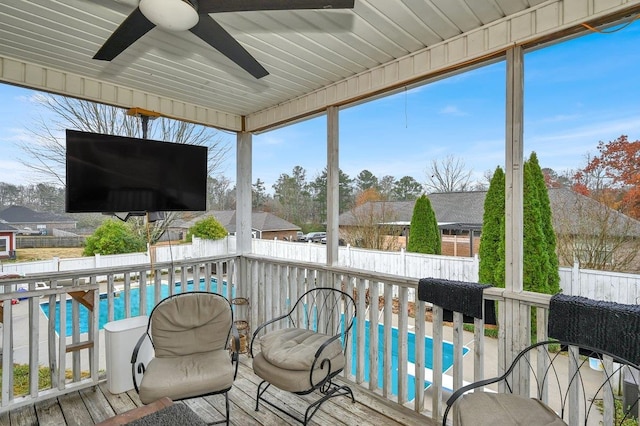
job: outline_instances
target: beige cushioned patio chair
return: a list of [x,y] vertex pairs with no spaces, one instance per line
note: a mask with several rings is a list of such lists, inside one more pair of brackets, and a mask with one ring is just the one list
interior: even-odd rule
[[[142,402],[147,404],[163,397],[178,400],[207,395],[224,394],[226,405],[226,419],[214,423],[229,423],[229,405],[228,392],[231,388],[237,374],[238,364],[238,351],[230,352],[230,337],[235,340],[234,348],[239,348],[239,338],[234,326],[232,308],[228,300],[219,294],[204,292],[186,292],[167,297],[156,305],[150,315],[146,332],[142,335],[134,349],[131,360],[134,385]],[[151,341],[156,355],[145,365],[137,361],[138,351],[147,337]],[[143,374],[138,385],[136,371]]]
[[[264,379],[257,388],[256,403],[257,412],[262,401],[306,425],[323,403],[330,398],[347,394],[355,402],[352,391],[348,386],[335,383],[333,379],[343,370],[346,362],[345,353],[348,343],[348,338],[356,313],[355,303],[351,296],[339,290],[331,288],[314,288],[303,294],[293,305],[289,312],[262,324],[254,332],[250,349],[255,374]],[[317,390],[322,396],[308,406],[302,419],[266,398],[266,391],[272,385],[282,390],[302,395],[309,394]]]
[[[623,425],[632,417],[637,418],[639,400],[637,375],[631,375],[630,388],[635,390],[624,395],[624,399],[618,395],[620,379],[626,368],[637,372],[640,368],[640,306],[593,300],[582,297],[557,294],[551,300],[549,309],[548,336],[554,340],[542,341],[529,346],[519,353],[503,375],[491,379],[481,380],[458,389],[447,401],[442,424],[446,426],[449,414],[453,413],[454,424],[479,426],[524,425],[528,426],[578,424],[587,426],[592,424]],[[482,388],[495,383],[502,383],[504,391],[497,393],[485,392]],[[604,370],[596,373],[590,368],[590,360],[595,361]],[[614,405],[613,401],[618,398],[618,402]]]

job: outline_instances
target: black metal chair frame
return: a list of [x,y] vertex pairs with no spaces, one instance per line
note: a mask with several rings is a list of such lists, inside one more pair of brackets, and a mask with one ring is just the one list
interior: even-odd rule
[[[152,310],[149,316],[149,319],[145,333],[139,339],[133,351],[131,359],[132,376],[135,390],[139,394],[139,389],[136,375],[136,371],[140,374],[144,374],[146,367],[143,362],[138,362],[138,354],[143,343],[148,338],[155,349],[155,346],[150,331],[154,312],[163,304],[174,298],[192,294],[207,294],[222,298],[229,304],[229,309],[231,313],[231,326],[227,338],[227,342],[234,340],[232,344],[227,344],[228,348],[231,352],[231,362],[235,365],[234,376],[234,381],[237,375],[239,364],[239,356],[240,340],[238,331],[237,331],[233,317],[233,310],[231,304],[228,299],[221,295],[216,293],[201,291],[194,291],[175,294],[161,300]],[[182,399],[188,399],[220,394],[224,394],[225,398],[225,404],[226,416],[225,420],[216,421],[208,424],[220,424],[224,423],[229,426],[230,416],[230,406],[228,392],[231,387],[225,389],[196,396]]]
[[[573,385],[580,386],[581,403],[585,426],[592,412],[598,411],[597,404],[601,398],[589,398],[585,389],[581,371],[583,367],[588,368],[589,358],[595,358],[605,367],[605,356],[611,357],[614,363],[611,371],[604,370],[602,381],[597,388],[596,396],[600,394],[608,386],[616,396],[614,379],[622,373],[625,366],[640,370],[640,366],[606,351],[565,341],[549,340],[533,344],[522,350],[516,357],[503,375],[496,377],[478,381],[462,387],[455,391],[447,400],[442,425],[447,426],[447,417],[454,404],[462,395],[471,390],[484,387],[495,383],[504,382],[507,393],[515,393],[514,384],[514,378],[521,370],[521,366],[525,366],[531,379],[535,382],[537,394],[531,396],[542,400],[544,393],[551,385],[559,391],[561,408],[558,416],[564,420],[568,412],[569,388]],[[563,387],[555,361],[566,356],[569,345],[579,349],[579,355],[576,361],[576,372],[568,379],[568,383]],[[629,419],[630,413],[638,408],[639,400],[637,396],[629,407],[622,407],[622,417],[614,421],[616,425],[622,425],[624,421]],[[537,375],[537,363],[543,360],[547,362],[542,375]],[[536,357],[536,364],[531,360]],[[635,382],[636,389],[640,383]]]
[[[312,329],[316,327],[315,331],[322,331],[331,337],[324,341],[316,352],[309,374],[309,389],[301,392],[291,392],[300,395],[306,395],[318,390],[323,396],[308,406],[302,419],[266,398],[265,393],[272,384],[264,380],[260,383],[257,390],[255,411],[259,411],[259,404],[261,400],[265,403],[305,425],[306,425],[324,402],[333,397],[348,395],[355,404],[355,397],[350,387],[346,385],[337,383],[333,379],[344,369],[339,369],[325,376],[318,382],[314,384],[313,377],[314,370],[319,363],[321,369],[327,367],[327,373],[331,372],[331,362],[328,358],[321,359],[320,355],[327,346],[336,340],[342,338],[343,354],[348,346],[348,337],[356,316],[356,305],[352,296],[340,290],[327,287],[317,287],[307,291],[298,299],[287,313],[267,321],[257,327],[253,334],[250,349],[250,356],[254,358],[254,343],[259,336],[269,326],[285,320],[288,327]],[[320,330],[320,325],[316,320],[323,317],[335,320],[336,316],[344,319],[337,324],[331,324],[330,320],[323,326],[324,330]],[[302,315],[295,315],[298,309],[302,310]],[[348,316],[351,310],[353,315]]]

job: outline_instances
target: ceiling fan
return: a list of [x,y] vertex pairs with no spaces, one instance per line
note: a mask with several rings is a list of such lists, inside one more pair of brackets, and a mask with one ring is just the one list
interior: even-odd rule
[[156,26],[169,31],[184,31],[188,30],[226,56],[257,79],[262,78],[270,73],[252,56],[221,26],[209,15],[209,13],[251,11],[350,8],[354,8],[354,0],[140,0],[135,10],[124,20],[93,57],[93,59],[111,61],[141,37]]

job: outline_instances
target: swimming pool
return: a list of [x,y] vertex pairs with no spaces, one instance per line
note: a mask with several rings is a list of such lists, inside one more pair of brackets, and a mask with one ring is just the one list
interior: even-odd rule
[[[391,339],[392,343],[392,377],[391,390],[393,395],[398,395],[398,336],[399,330],[393,326]],[[378,377],[377,383],[381,388],[384,380],[384,368],[383,364],[384,352],[384,328],[383,324],[378,324]],[[369,367],[370,363],[369,352],[370,340],[369,321],[365,321],[364,364],[365,381],[369,381]],[[447,371],[453,364],[453,344],[449,342],[443,342],[443,357],[442,364],[443,372]],[[433,347],[433,339],[429,336],[425,336],[425,355],[424,364],[426,369],[432,369]],[[408,331],[407,342],[408,361],[411,365],[415,365],[415,334]],[[412,374],[414,370],[410,368],[407,375],[408,398],[409,402],[415,398],[415,376]],[[352,374],[356,375],[356,363],[357,359],[356,348],[356,332],[354,326],[351,337],[353,354],[352,361]],[[463,346],[463,355],[469,351],[469,348]],[[425,380],[425,388],[431,385],[431,382]]]
[[[114,320],[125,319],[125,298],[123,292],[119,292],[113,299],[114,309]],[[100,294],[99,317],[99,329],[103,329],[108,320],[108,300],[106,294]],[[140,289],[136,287],[130,289],[130,294],[131,318],[140,315]],[[79,313],[80,333],[84,333],[88,332],[89,326],[89,310],[85,307],[79,304]],[[149,314],[155,305],[154,298],[155,286],[149,284],[146,288],[146,314]],[[67,298],[66,305],[66,336],[72,335],[72,300]],[[198,286],[194,286],[193,280],[187,281],[187,291],[201,290],[202,291],[206,290],[205,281],[203,277],[200,281]],[[57,300],[55,310],[55,326],[56,332],[60,332],[59,322],[60,314],[60,309],[59,302]],[[161,300],[169,296],[169,286],[165,284],[161,284]],[[40,304],[41,309],[48,319],[50,310],[49,302]],[[217,287],[217,281],[211,278],[211,291],[218,292]],[[222,293],[226,295],[226,281],[222,286]],[[180,283],[176,283],[177,291],[181,291]]]

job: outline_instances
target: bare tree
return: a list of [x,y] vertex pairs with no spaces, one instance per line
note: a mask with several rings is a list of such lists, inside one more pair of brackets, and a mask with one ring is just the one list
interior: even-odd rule
[[358,206],[352,209],[345,220],[345,226],[341,231],[341,238],[346,242],[353,246],[378,250],[398,250],[400,247],[397,237],[401,230],[396,229],[393,224],[396,220],[396,214],[386,201],[382,201],[382,195],[374,189],[370,188],[362,193],[358,198],[357,202]]
[[563,197],[555,207],[553,212],[555,229],[557,237],[557,247],[560,264],[571,266],[576,260],[582,268],[600,270],[638,272],[640,268],[638,264],[640,248],[640,222],[621,213],[592,198],[568,190],[562,192],[570,195]]
[[[142,133],[140,118],[128,115],[126,110],[112,106],[60,96],[40,94],[35,97],[35,101],[42,107],[42,112],[31,129],[33,139],[19,144],[20,149],[26,154],[22,163],[33,171],[34,181],[65,187],[65,173],[66,149],[64,139],[64,130],[68,129],[130,137],[141,137]],[[218,172],[229,151],[230,147],[219,135],[216,130],[186,122],[164,118],[149,121],[148,134],[150,139],[207,146],[209,155],[208,164],[208,173],[211,177]],[[155,243],[174,219],[175,214],[168,214],[163,221],[155,222],[151,228],[138,231]],[[137,219],[133,222],[144,222]]]
[[471,180],[472,170],[465,170],[465,164],[462,159],[450,155],[442,160],[433,159],[431,163],[430,169],[427,170],[427,180],[424,186],[425,190],[430,193],[435,192],[445,192],[468,191],[471,189]]

